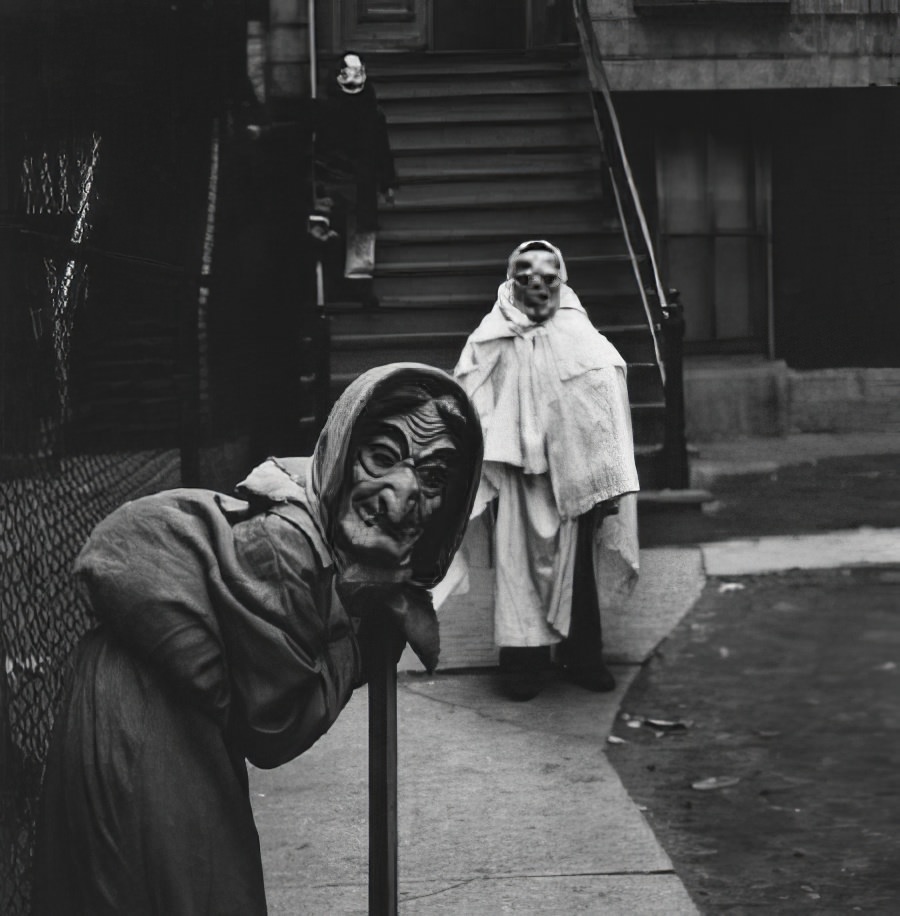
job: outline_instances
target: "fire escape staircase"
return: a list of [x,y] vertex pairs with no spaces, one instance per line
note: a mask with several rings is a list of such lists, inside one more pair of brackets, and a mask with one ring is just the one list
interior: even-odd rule
[[599,58],[583,30],[583,46],[517,54],[475,53],[369,55],[368,68],[387,119],[401,187],[394,205],[381,206],[375,286],[380,305],[373,308],[325,299],[327,340],[314,346],[320,374],[328,373],[327,389],[319,382],[319,422],[334,399],[362,370],[388,362],[414,360],[452,370],[466,338],[493,304],[509,253],[524,239],[544,237],[560,247],[566,259],[570,281],[597,328],[610,339],[626,359],[639,473],[644,489],[687,487],[680,357],[680,314],[660,285],[644,221],[629,176]]

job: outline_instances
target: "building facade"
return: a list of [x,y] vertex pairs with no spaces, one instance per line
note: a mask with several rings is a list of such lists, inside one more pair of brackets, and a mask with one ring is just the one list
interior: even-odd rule
[[[895,166],[900,150],[900,7],[897,0],[591,0],[587,5],[666,283],[680,290],[687,324],[688,429],[693,439],[752,434],[879,428],[900,422],[892,406],[899,394],[897,341],[900,337],[900,174]],[[311,40],[321,61],[349,47],[377,58],[459,51],[533,54],[577,44],[569,0],[469,4],[435,0],[319,2],[312,34],[305,0],[270,0],[255,33],[262,83],[272,103],[308,92]]]

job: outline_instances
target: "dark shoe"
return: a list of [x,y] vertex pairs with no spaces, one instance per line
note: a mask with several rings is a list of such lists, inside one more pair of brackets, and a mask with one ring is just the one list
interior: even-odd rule
[[504,693],[511,699],[519,702],[531,700],[541,692],[550,662],[550,647],[505,647],[500,649],[500,666]]
[[566,673],[570,680],[577,685],[594,692],[609,692],[615,689],[616,685],[615,677],[601,660],[591,666],[566,667]]
[[504,673],[502,679],[503,690],[508,698],[517,702],[523,702],[531,700],[539,695],[543,687],[543,679],[540,673],[523,671]]

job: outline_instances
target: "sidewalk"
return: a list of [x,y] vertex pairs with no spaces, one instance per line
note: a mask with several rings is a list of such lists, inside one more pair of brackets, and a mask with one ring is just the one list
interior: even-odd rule
[[[672,916],[697,912],[657,840],[606,758],[605,743],[623,694],[639,669],[618,667],[619,689],[612,695],[598,695],[558,682],[529,704],[515,704],[495,694],[492,674],[402,677],[399,695],[400,878],[401,912],[412,914],[590,914]],[[262,844],[270,911],[274,914],[365,914],[367,895],[367,716],[365,692],[360,690],[330,733],[300,759],[275,771],[252,771],[251,790]]]
[[[664,851],[607,758],[607,739],[623,697],[650,653],[674,629],[700,595],[705,579],[699,538],[670,540],[654,535],[652,518],[644,527],[659,545],[642,551],[642,578],[628,610],[605,621],[605,635],[620,687],[611,695],[592,694],[560,681],[531,702],[517,705],[497,695],[494,672],[401,676],[399,707],[401,912],[409,914],[603,914],[607,916],[679,916],[698,912]],[[274,914],[364,914],[367,898],[367,716],[365,691],[359,691],[330,733],[300,759],[275,771],[251,771],[251,792],[260,833],[270,910]],[[878,454],[881,463],[862,463],[854,486],[878,485],[878,476],[900,474],[900,435],[857,437],[798,437],[701,446],[699,464],[713,488],[734,475],[769,473],[804,462]],[[757,571],[764,571],[765,556],[783,558],[785,545],[764,540],[706,549],[706,562],[741,563],[751,554]],[[740,513],[757,500],[752,488],[730,504],[738,515],[717,539],[733,539],[743,523]],[[868,533],[849,532],[836,540],[830,562],[839,562],[847,544],[854,544],[865,561]],[[877,543],[892,552],[900,539],[898,531],[875,532]],[[815,559],[820,541],[795,538],[799,549]],[[841,464],[824,476],[826,487],[846,472]],[[766,533],[763,509],[748,533]],[[459,622],[441,618],[448,636]],[[802,469],[792,487],[805,487]],[[721,567],[721,575],[737,574],[737,568]]]
[[[605,638],[619,686],[613,694],[595,694],[556,680],[534,701],[515,704],[498,693],[494,671],[435,675],[402,673],[398,697],[400,874],[401,913],[475,916],[507,913],[558,916],[581,913],[609,916],[686,916],[697,912],[665,853],[606,757],[607,741],[623,697],[647,657],[697,600],[704,584],[699,549],[678,547],[642,551],[642,577],[627,610],[605,621]],[[332,730],[303,757],[274,771],[251,770],[251,794],[261,841],[270,913],[347,916],[367,912],[367,693],[358,691]],[[445,637],[462,622],[441,616]]]

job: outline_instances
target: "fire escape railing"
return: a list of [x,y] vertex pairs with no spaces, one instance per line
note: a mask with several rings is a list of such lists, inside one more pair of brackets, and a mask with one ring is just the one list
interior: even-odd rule
[[683,362],[684,317],[677,290],[664,290],[649,228],[629,162],[599,47],[590,16],[588,0],[573,0],[574,15],[591,88],[590,92],[593,118],[604,159],[609,169],[610,181],[624,237],[647,322],[665,396],[665,420],[662,456],[662,480],[668,488],[685,489],[689,483],[685,429]]

